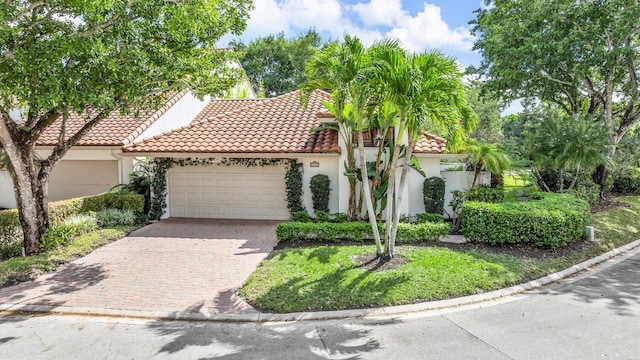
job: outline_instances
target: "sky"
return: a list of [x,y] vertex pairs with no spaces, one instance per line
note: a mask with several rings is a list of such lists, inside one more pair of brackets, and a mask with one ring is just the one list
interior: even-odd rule
[[475,18],[474,11],[484,5],[484,0],[431,0],[427,1],[415,0],[254,0],[255,9],[251,13],[247,28],[240,38],[246,42],[259,37],[282,32],[287,36],[294,36],[305,32],[310,28],[315,28],[324,38],[339,39],[345,34],[357,36],[368,45],[377,39],[391,37],[400,40],[404,47],[410,51],[419,52],[438,48],[448,55],[456,58],[465,66],[478,65],[481,59],[480,55],[472,51],[473,39],[468,22]]
[[[254,0],[255,9],[251,12],[246,29],[240,38],[245,42],[261,37],[282,32],[288,37],[305,33],[309,28],[314,28],[326,39],[340,39],[346,34],[357,36],[367,45],[378,39],[389,37],[398,39],[406,49],[415,52],[438,49],[455,58],[466,67],[479,65],[482,58],[480,54],[472,50],[474,38],[470,32],[469,22],[476,17],[475,11],[485,5],[485,0],[300,0]],[[501,114],[506,115],[520,112],[523,108],[518,100],[504,108]],[[226,45],[233,37],[227,36],[221,40]]]

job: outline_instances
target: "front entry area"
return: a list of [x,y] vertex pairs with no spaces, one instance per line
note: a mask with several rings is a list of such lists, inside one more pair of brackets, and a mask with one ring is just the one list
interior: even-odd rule
[[169,170],[169,177],[170,217],[230,219],[283,220],[289,219],[289,213],[287,208],[285,186],[285,166],[257,166],[249,167],[242,165],[217,165],[201,166],[175,166]]

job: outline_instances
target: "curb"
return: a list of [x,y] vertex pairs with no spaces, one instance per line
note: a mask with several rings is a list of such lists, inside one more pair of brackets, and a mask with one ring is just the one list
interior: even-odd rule
[[52,306],[42,305],[0,304],[0,312],[13,313],[44,313],[60,315],[75,315],[108,317],[131,318],[154,320],[175,320],[250,323],[283,322],[325,320],[330,320],[354,318],[371,318],[404,315],[416,313],[448,309],[486,302],[518,294],[550,284],[569,277],[587,269],[640,247],[640,238],[630,243],[556,273],[525,283],[490,292],[451,299],[414,304],[370,309],[365,309],[277,314],[255,312],[247,314],[213,314],[125,310],[79,307]]

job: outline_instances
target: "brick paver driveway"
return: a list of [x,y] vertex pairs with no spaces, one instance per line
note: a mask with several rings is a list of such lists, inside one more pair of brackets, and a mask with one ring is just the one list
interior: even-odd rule
[[105,246],[53,273],[42,276],[31,282],[0,289],[0,303],[81,307],[145,311],[219,313],[250,313],[256,311],[236,295],[236,291],[276,244],[275,229],[277,222],[265,221],[182,219],[169,219],[145,227],[118,241]]

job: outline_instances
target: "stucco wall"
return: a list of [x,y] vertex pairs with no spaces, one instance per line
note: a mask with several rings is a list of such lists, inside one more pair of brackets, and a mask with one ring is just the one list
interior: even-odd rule
[[[470,171],[442,171],[441,175],[445,182],[445,217],[451,218],[452,210],[449,204],[452,198],[451,192],[454,190],[466,190],[470,189],[473,182],[474,172]],[[490,185],[491,179],[491,173],[482,171],[477,181],[478,184]]]
[[49,200],[54,201],[72,198],[81,196],[92,195],[104,192],[119,184],[118,173],[118,160],[66,160],[60,162],[53,170],[51,176],[49,186]]
[[[408,209],[408,213],[412,215],[424,212],[423,190],[423,186],[425,178],[416,171],[412,169],[409,170],[407,187],[408,193],[404,196],[407,196]],[[433,177],[440,177],[440,157],[417,155],[421,169],[425,172],[426,178]]]
[[13,188],[13,182],[9,173],[5,170],[0,170],[0,208],[15,208],[16,206],[15,196]]
[[209,101],[208,97],[202,100],[197,99],[191,92],[185,95],[156,121],[135,139],[143,139],[151,137],[188,125],[193,120],[195,116],[203,110]]
[[[329,176],[331,189],[329,201],[329,208],[331,212],[339,212],[340,183],[339,178],[339,156],[326,156],[324,157],[307,157],[298,159],[299,162],[303,164],[303,202],[305,207],[310,214],[314,212],[313,208],[312,195],[311,191],[309,187],[311,178],[315,175],[322,174]],[[319,166],[317,167],[311,167],[311,162],[317,162]]]

